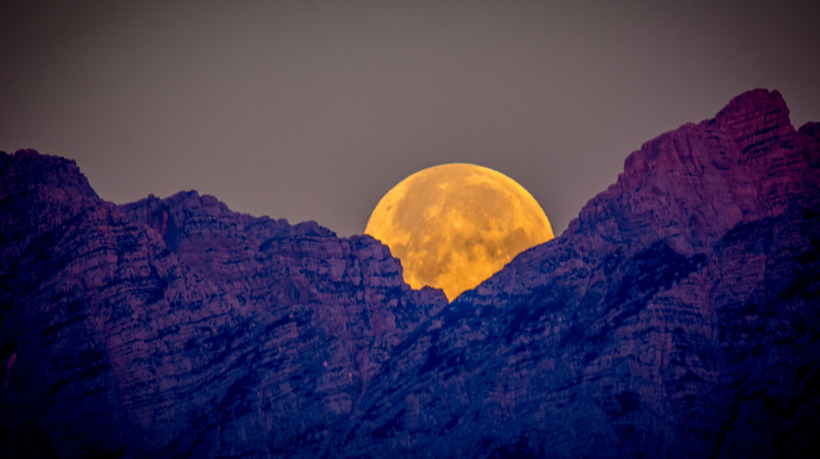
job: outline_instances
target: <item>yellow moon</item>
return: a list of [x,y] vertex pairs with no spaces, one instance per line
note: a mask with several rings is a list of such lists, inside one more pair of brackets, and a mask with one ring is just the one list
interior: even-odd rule
[[516,255],[524,250],[554,238],[551,226],[543,210],[529,192],[512,179],[497,171],[472,164],[455,163],[436,166],[419,171],[403,180],[390,190],[379,202],[370,216],[365,232],[387,245],[393,255],[401,260],[405,280],[413,289],[430,286],[442,289],[450,300],[496,273]]

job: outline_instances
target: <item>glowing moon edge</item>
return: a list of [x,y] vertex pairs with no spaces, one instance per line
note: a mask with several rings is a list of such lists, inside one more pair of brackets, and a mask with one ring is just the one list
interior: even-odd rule
[[390,248],[392,254],[402,262],[404,280],[415,290],[429,285],[443,290],[450,301],[465,291],[475,287],[498,271],[520,252],[552,239],[554,235],[545,213],[532,195],[512,178],[492,169],[470,163],[449,163],[422,169],[399,182],[384,195],[374,209],[366,226],[365,233],[379,240]]

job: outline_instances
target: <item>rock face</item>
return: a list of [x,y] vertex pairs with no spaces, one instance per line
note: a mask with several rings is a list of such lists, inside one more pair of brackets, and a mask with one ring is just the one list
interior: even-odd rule
[[713,119],[661,135],[630,156],[617,183],[588,203],[563,236],[521,254],[501,272],[449,304],[437,289],[412,290],[402,282],[401,266],[379,242],[365,236],[342,239],[313,223],[295,224],[233,213],[213,197],[190,192],[118,206],[100,200],[72,162],[27,151],[0,155],[0,411],[0,453],[4,456],[263,456],[694,456],[802,455],[814,449],[820,435],[820,127],[812,122],[796,131],[789,122],[788,109],[778,93],[756,89],[735,99]]
[[447,304],[443,293],[432,290],[413,291],[401,281],[400,265],[383,245],[368,237],[339,238],[313,223],[295,225],[233,213],[212,197],[183,192],[166,200],[152,198],[120,207],[99,200],[71,161],[20,151],[13,156],[3,155],[0,297],[2,308],[2,436],[6,458],[46,445],[59,456],[125,451],[139,456],[172,455],[314,454],[339,425],[346,424],[352,407],[397,343],[412,329]]

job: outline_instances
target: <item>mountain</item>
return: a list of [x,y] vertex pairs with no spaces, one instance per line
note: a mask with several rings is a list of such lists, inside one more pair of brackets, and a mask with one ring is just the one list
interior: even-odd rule
[[793,455],[808,451],[820,432],[820,322],[820,125],[809,124],[796,133],[788,121],[788,109],[778,93],[754,90],[735,99],[713,119],[661,135],[630,156],[617,182],[587,204],[561,237],[521,254],[501,272],[457,300],[400,347],[357,408],[362,421],[340,445],[355,453],[380,455],[394,449],[456,451],[456,455],[684,457]]
[[234,213],[213,197],[190,192],[117,206],[98,197],[72,161],[28,151],[0,154],[0,453],[3,457],[286,456],[461,456],[500,457],[809,455],[820,439],[820,124],[810,123],[795,131],[780,93],[756,90],[738,96],[714,118],[661,135],[629,156],[618,181],[588,203],[562,236],[519,255],[499,273],[450,303],[438,289],[411,290],[402,280],[400,264],[381,243],[363,235],[344,239],[312,222],[296,224]]
[[415,292],[402,282],[400,265],[383,245],[368,237],[339,238],[314,223],[296,224],[233,213],[214,198],[189,192],[163,200],[152,198],[119,207],[99,199],[71,161],[24,151],[2,157],[3,178],[0,301],[2,308],[2,359],[6,363],[2,393],[3,439],[11,456],[42,444],[61,457],[104,452],[203,456],[204,451],[228,455],[259,451],[284,453],[304,447],[322,427],[346,422],[350,410],[376,370],[406,333],[447,304],[443,293],[430,289]]

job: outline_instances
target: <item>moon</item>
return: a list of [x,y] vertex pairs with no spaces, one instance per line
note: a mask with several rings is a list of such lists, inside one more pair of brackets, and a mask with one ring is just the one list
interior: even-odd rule
[[404,279],[414,289],[430,286],[442,289],[450,301],[466,290],[473,288],[499,270],[522,251],[554,238],[551,226],[544,211],[530,193],[508,176],[486,167],[463,163],[454,163],[435,166],[417,172],[404,179],[385,194],[374,209],[366,226],[365,233],[383,242],[402,263]]

